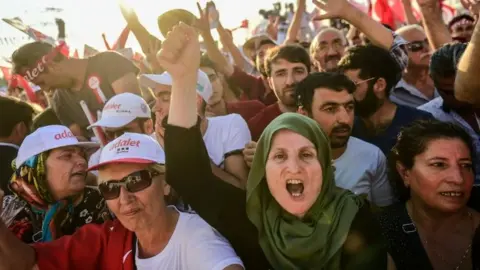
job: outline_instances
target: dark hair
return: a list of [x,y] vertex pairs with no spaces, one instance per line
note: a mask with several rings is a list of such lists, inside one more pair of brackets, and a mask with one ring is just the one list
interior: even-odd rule
[[52,125],[62,125],[56,114],[52,108],[47,108],[41,113],[36,116],[33,120],[32,127],[32,131],[34,131],[39,128],[42,127]]
[[461,14],[452,18],[448,24],[448,28],[451,33],[452,29],[451,29],[454,24],[464,19],[471,21],[472,23],[476,21],[475,20],[471,15],[467,14]]
[[0,115],[0,137],[6,137],[10,136],[13,130],[18,123],[23,123],[29,128],[32,122],[34,111],[33,107],[26,102],[22,101],[19,99],[12,97],[8,97],[0,96],[0,107],[2,111]]
[[350,47],[338,64],[338,67],[340,71],[344,72],[348,70],[353,70],[360,69],[359,77],[364,80],[372,78],[377,78],[375,79],[383,78],[386,82],[387,85],[385,91],[386,95],[389,96],[391,90],[398,82],[401,78],[402,72],[399,65],[391,55],[390,52],[382,48],[372,45],[359,45],[361,46]]
[[354,92],[356,88],[355,84],[346,76],[342,74],[338,73],[328,72],[315,72],[310,74],[296,86],[296,90],[297,104],[298,107],[302,106],[305,110],[310,113],[312,109],[313,98],[316,88],[326,88],[335,91],[340,92],[345,90],[350,94]]
[[267,76],[271,76],[271,65],[278,60],[283,59],[289,62],[294,63],[301,63],[305,65],[308,72],[310,72],[311,64],[311,60],[309,55],[307,51],[301,46],[296,44],[292,45],[283,45],[274,47],[268,50],[267,54],[265,58],[265,69]]
[[[204,54],[202,54],[200,61],[200,67],[205,67],[213,69],[217,74],[219,73],[215,65],[211,60],[206,53]],[[240,96],[242,93],[242,91],[237,85],[227,78],[225,78],[225,82],[231,90],[232,90],[236,97],[240,97]]]
[[429,69],[430,75],[432,79],[442,77],[451,77],[456,75],[457,66],[468,44],[460,43],[451,43],[444,45],[440,48],[435,51],[431,57]]
[[415,161],[415,157],[423,153],[431,141],[439,139],[460,139],[468,147],[474,165],[476,159],[475,152],[471,137],[463,128],[455,124],[431,119],[432,120],[418,120],[403,128],[398,135],[396,143],[390,152],[388,159],[389,172],[389,180],[397,198],[402,202],[407,201],[410,197],[410,190],[404,185],[403,180],[395,167],[398,161],[407,169],[411,169],[414,165]]
[[[22,46],[13,52],[11,57],[13,65],[13,73],[17,74],[24,68],[30,68],[36,65],[40,60],[41,62],[42,57],[52,52],[54,48],[51,44],[44,42],[38,41],[28,43]],[[60,52],[54,56],[53,60],[56,62],[63,60],[66,57]]]

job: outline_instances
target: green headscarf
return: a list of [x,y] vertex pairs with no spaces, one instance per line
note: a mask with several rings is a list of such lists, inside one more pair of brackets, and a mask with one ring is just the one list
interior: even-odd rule
[[[247,214],[252,223],[256,226],[259,232],[259,241],[265,255],[274,269],[340,269],[341,249],[347,237],[352,222],[363,201],[349,191],[341,189],[335,186],[329,141],[317,123],[312,119],[296,113],[283,113],[269,124],[262,134],[258,142],[247,184]],[[310,140],[315,146],[318,158],[323,170],[323,182],[321,191],[317,199],[302,220],[284,211],[270,193],[265,178],[265,168],[273,137],[278,130],[287,129],[295,132]]]

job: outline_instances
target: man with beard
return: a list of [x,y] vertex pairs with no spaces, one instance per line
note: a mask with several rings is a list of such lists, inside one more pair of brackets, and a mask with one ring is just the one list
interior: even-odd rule
[[347,41],[344,34],[337,29],[332,27],[328,27],[320,31],[315,37],[312,42],[310,46],[310,55],[314,66],[316,70],[321,71],[334,71],[337,67],[338,63],[343,55],[348,45]]
[[399,29],[395,32],[408,42],[407,46],[406,46],[409,58],[407,67],[403,72],[403,77],[390,94],[390,100],[397,104],[413,107],[417,107],[432,100],[434,98],[439,96],[428,73],[430,58],[430,46],[428,40],[422,27],[418,25],[409,25]]
[[[441,121],[452,122],[463,127],[469,133],[476,148],[477,156],[480,156],[480,127],[476,117],[480,115],[480,109],[476,109],[470,104],[463,102],[457,100],[454,95],[454,87],[457,65],[467,46],[465,43],[446,44],[436,51],[432,56],[430,67],[430,74],[441,96],[417,108],[431,113],[437,119]],[[480,163],[476,163],[476,182],[480,184]]]
[[[119,93],[129,92],[140,95],[140,90],[137,79],[138,68],[129,60],[116,52],[103,52],[86,59],[80,59],[68,58],[61,53],[61,45],[55,48],[50,44],[42,42],[34,42],[23,45],[12,54],[12,60],[14,67],[14,73],[21,75],[47,93],[56,90],[51,100],[51,105],[63,125],[67,126],[76,136],[85,136],[89,122],[82,109],[79,102],[83,100],[92,112],[102,109],[105,101]],[[94,137],[91,132],[89,136]]]
[[252,136],[252,140],[257,141],[260,136],[267,125],[280,114],[286,112],[296,112],[295,86],[307,76],[310,71],[311,64],[309,55],[305,49],[298,45],[284,45],[270,49],[265,61],[265,68],[269,85],[273,90],[277,98],[277,103],[268,106],[248,121],[248,125]]
[[339,67],[356,85],[356,89],[353,95],[356,102],[355,112],[358,117],[355,121],[354,127],[352,135],[377,146],[387,155],[396,142],[396,138],[401,128],[418,119],[429,119],[433,118],[431,114],[409,107],[395,104],[389,100],[389,94],[391,90],[398,82],[401,77],[401,70],[398,65],[389,52],[381,48],[371,45],[355,47],[349,50],[339,63]]
[[298,112],[315,120],[329,137],[335,169],[335,181],[338,187],[350,190],[356,194],[366,194],[369,200],[379,207],[387,206],[393,203],[394,199],[393,193],[387,178],[386,168],[387,164],[385,156],[378,147],[351,136],[354,119],[354,99],[352,95],[356,88],[355,84],[343,74],[331,73],[310,73],[303,81],[299,83],[296,89],[296,94],[298,98]]

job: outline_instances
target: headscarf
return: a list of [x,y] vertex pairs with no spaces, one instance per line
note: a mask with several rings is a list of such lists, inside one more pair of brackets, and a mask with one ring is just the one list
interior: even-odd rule
[[[341,189],[335,186],[334,177],[334,170],[332,164],[329,141],[326,136],[315,121],[297,113],[283,113],[269,124],[260,137],[247,183],[247,215],[258,230],[260,244],[265,255],[274,269],[340,269],[341,249],[348,235],[352,221],[362,204],[362,200],[349,191]],[[316,148],[318,159],[322,167],[323,181],[321,191],[317,199],[302,220],[284,211],[270,193],[265,177],[265,168],[272,141],[276,132],[283,129],[287,129],[295,132],[310,140]]]
[[28,159],[21,165],[17,167],[14,159],[12,162],[12,168],[14,171],[10,181],[10,188],[16,195],[30,204],[34,212],[40,213],[45,215],[42,224],[42,233],[41,242],[47,242],[55,239],[61,236],[61,226],[70,218],[73,211],[73,204],[70,198],[65,200],[55,201],[50,191],[46,177],[46,166],[47,152],[43,152]]

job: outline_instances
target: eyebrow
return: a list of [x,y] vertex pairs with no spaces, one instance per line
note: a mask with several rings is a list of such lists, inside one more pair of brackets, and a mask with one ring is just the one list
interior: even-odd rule
[[171,91],[154,91],[155,97],[162,97],[168,95],[172,94],[171,93]]
[[[430,161],[439,160],[444,161],[448,161],[448,158],[440,157],[433,157],[426,160]],[[463,157],[465,158],[460,158],[459,161],[472,161],[472,159],[471,158]]]
[[[315,146],[303,146],[299,148],[301,149],[299,150],[305,150],[307,149],[316,150]],[[273,150],[277,150],[288,151],[286,148],[282,147],[272,147],[271,151],[270,152]]]
[[354,104],[354,101],[353,100],[343,103],[336,102],[332,101],[328,101],[321,105],[320,107],[334,106],[345,105],[349,105]]

